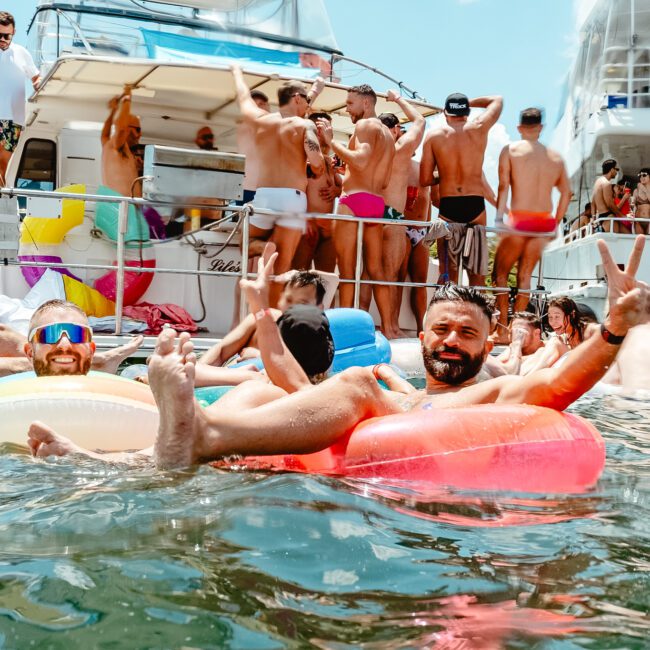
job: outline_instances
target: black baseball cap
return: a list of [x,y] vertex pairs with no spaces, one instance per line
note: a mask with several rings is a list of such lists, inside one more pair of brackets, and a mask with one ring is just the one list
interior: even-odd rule
[[312,377],[325,372],[330,368],[334,357],[334,344],[330,329],[329,321],[325,313],[319,308],[309,305],[294,305],[283,313],[277,322],[284,343],[308,376]]
[[463,116],[468,116],[470,112],[469,100],[467,96],[461,93],[452,93],[446,98],[444,110],[447,114],[460,117]]

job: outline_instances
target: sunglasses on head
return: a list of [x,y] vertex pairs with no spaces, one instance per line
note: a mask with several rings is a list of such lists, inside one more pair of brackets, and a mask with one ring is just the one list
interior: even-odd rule
[[0,33],[0,40],[7,40],[7,41],[11,40],[14,34],[12,33]]
[[647,177],[648,175],[648,173],[644,172],[642,172],[638,174],[638,177]]
[[52,345],[58,343],[64,334],[65,334],[70,343],[77,344],[88,343],[92,341],[92,330],[88,326],[71,323],[54,323],[32,329],[28,336],[28,340],[33,343],[46,344]]

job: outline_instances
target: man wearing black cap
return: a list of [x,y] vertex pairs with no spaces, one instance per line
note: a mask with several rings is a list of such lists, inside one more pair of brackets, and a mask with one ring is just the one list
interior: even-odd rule
[[[499,118],[503,105],[502,96],[481,97],[471,100],[461,93],[453,93],[446,99],[444,112],[446,124],[430,131],[425,138],[420,169],[420,185],[425,186],[434,184],[434,172],[437,166],[440,188],[440,203],[439,214],[442,219],[453,224],[472,225],[485,225],[486,221],[483,174],[482,169],[489,131]],[[478,255],[483,260],[473,267],[468,265],[470,284],[483,285],[487,269],[486,256]],[[485,109],[478,117],[470,122],[468,118],[472,107]],[[485,233],[482,229],[479,244],[486,248]],[[451,278],[457,281],[457,269],[452,269]]]
[[624,216],[614,201],[614,195],[612,182],[618,174],[619,170],[616,160],[612,159],[607,159],[602,164],[602,174],[595,182],[593,189],[591,201],[597,217],[597,223],[605,232],[609,232],[611,229],[612,222],[606,219],[616,218],[620,219],[625,217]]
[[[563,160],[559,153],[549,149],[538,141],[543,128],[542,111],[538,108],[527,108],[521,112],[518,129],[522,140],[507,145],[502,149],[499,160],[499,186],[497,204],[497,224],[502,223],[510,189],[511,195],[511,209],[508,218],[508,226],[522,234],[506,234],[500,238],[495,257],[495,271],[496,287],[506,287],[509,273],[513,266],[517,263],[517,288],[525,291],[516,296],[514,312],[523,311],[528,303],[532,272],[550,238],[538,236],[526,236],[526,233],[554,233],[557,225],[563,218],[571,197],[570,185]],[[497,305],[500,326],[495,343],[505,343],[509,342],[508,319],[508,302],[509,290],[497,295]],[[558,188],[561,197],[553,214],[552,188]]]

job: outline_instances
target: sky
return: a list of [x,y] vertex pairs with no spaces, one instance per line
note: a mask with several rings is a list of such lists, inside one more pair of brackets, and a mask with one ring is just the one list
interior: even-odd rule
[[[324,0],[339,47],[346,55],[377,67],[412,88],[434,105],[443,106],[445,97],[452,92],[462,92],[471,97],[498,94],[504,96],[504,109],[500,121],[491,131],[485,163],[486,176],[496,190],[497,179],[496,165],[501,148],[518,135],[516,129],[519,111],[531,105],[545,109],[546,127],[541,140],[548,144],[557,119],[563,84],[577,47],[577,22],[590,8],[595,0],[400,0]],[[36,4],[35,0],[4,0],[0,4],[15,16],[17,23],[17,43],[27,45],[26,29]],[[374,76],[372,82],[380,92],[392,86],[387,80],[383,87]],[[366,78],[344,78],[346,83],[364,83]],[[312,0],[302,0],[306,5]]]

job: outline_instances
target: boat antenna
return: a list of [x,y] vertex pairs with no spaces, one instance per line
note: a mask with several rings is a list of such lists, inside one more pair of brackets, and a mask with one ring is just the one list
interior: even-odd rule
[[411,99],[419,100],[424,102],[428,101],[416,91],[408,87],[401,81],[390,76],[379,69],[364,63],[361,61],[339,54],[332,54],[332,68],[337,61],[346,61],[360,66],[396,84],[402,92],[403,91],[409,95]]

